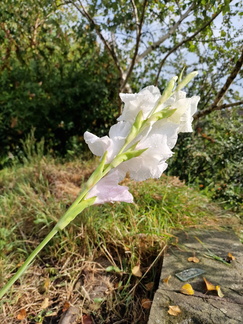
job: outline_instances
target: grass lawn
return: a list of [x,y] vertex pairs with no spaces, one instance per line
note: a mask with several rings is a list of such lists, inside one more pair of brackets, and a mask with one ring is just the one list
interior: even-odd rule
[[[42,251],[24,275],[14,285],[0,303],[0,324],[25,323],[60,323],[60,317],[64,318],[69,310],[77,311],[72,318],[78,323],[90,324],[115,323],[146,323],[152,298],[159,279],[163,252],[167,243],[176,239],[173,234],[174,229],[186,230],[191,227],[201,228],[226,226],[233,227],[240,236],[240,218],[238,214],[223,210],[220,206],[211,202],[197,190],[188,187],[177,178],[164,175],[158,180],[149,180],[139,183],[126,179],[122,182],[129,187],[135,199],[135,204],[117,203],[91,207],[78,216],[66,229],[58,233]],[[11,168],[0,170],[0,286],[7,282],[30,253],[53,227],[56,222],[73,202],[84,182],[89,176],[97,164],[96,160],[82,161],[78,160],[61,164],[49,158],[36,158]],[[68,320],[66,315],[66,323],[75,323]]]

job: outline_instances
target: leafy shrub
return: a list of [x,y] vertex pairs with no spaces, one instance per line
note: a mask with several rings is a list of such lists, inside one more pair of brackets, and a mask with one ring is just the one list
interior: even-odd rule
[[233,110],[222,112],[216,112],[208,116],[203,121],[197,124],[195,132],[191,134],[182,134],[180,137],[176,147],[174,156],[169,163],[168,173],[171,175],[176,175],[190,184],[196,184],[208,195],[214,199],[219,199],[228,205],[234,208],[238,208],[242,202],[242,175],[241,168],[243,148],[243,143],[242,128],[240,120],[241,111]]

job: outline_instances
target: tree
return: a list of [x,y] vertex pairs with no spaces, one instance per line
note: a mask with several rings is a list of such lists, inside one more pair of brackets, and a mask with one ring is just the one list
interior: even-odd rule
[[[191,89],[197,88],[199,93],[203,87],[203,92],[200,109],[205,111],[197,114],[197,119],[208,114],[217,109],[223,109],[242,104],[242,101],[237,90],[226,92],[234,79],[234,89],[239,89],[242,60],[242,37],[243,27],[240,21],[243,5],[241,1],[229,0],[219,1],[215,0],[207,1],[164,1],[132,0],[114,1],[108,0],[104,1],[90,0],[66,0],[65,3],[69,6],[73,6],[81,16],[85,18],[90,28],[96,32],[97,37],[111,57],[120,76],[120,85],[119,92],[135,90],[140,86],[151,82],[164,87],[163,79],[168,79],[168,75],[177,74],[186,66],[186,70],[199,69],[199,76],[196,81],[198,87],[194,84]],[[224,95],[225,104],[221,103]],[[228,82],[224,84],[226,77]]]
[[18,1],[4,1],[1,12],[2,18],[1,44],[0,53],[2,60],[0,64],[0,140],[2,145],[0,155],[4,156],[9,152],[14,154],[21,149],[21,141],[30,131],[34,127],[37,141],[45,137],[46,146],[62,154],[66,153],[68,149],[72,149],[73,141],[81,142],[83,133],[87,128],[100,134],[104,132],[114,120],[115,109],[114,104],[118,79],[112,62],[106,52],[101,50],[94,34],[84,25],[82,20],[78,20],[73,12],[55,4],[55,2],[34,0],[26,0],[21,2],[21,7]]
[[241,86],[243,57],[242,36],[243,32],[242,15],[243,3],[236,0],[187,1],[181,0],[158,1],[134,0],[113,1],[81,0],[66,0],[67,6],[73,7],[85,20],[90,29],[96,33],[98,42],[109,55],[113,61],[120,79],[119,92],[124,92],[136,91],[140,88],[151,83],[163,88],[165,80],[174,75],[178,75],[184,66],[186,73],[196,69],[200,73],[188,89],[190,95],[199,94],[201,98],[194,124],[196,131],[192,136],[186,134],[180,137],[174,157],[171,161],[169,170],[170,174],[176,175],[190,183],[197,183],[202,188],[207,188],[213,198],[221,198],[230,204],[238,206],[241,202],[241,190],[239,169],[240,157],[242,153],[242,134],[236,130],[240,122],[243,99],[240,92]]

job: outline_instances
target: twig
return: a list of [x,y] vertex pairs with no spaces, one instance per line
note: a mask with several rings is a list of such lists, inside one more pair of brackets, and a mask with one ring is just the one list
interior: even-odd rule
[[137,8],[135,4],[134,0],[131,0],[132,5],[136,22],[136,42],[134,51],[131,63],[125,74],[125,77],[121,85],[120,91],[122,92],[124,89],[129,78],[131,74],[137,59],[138,51],[142,33],[142,28],[145,14],[145,10],[147,5],[148,0],[144,0],[143,5],[140,21],[139,20]]
[[137,56],[136,63],[140,61],[151,52],[160,45],[166,40],[175,32],[177,28],[183,21],[183,20],[187,18],[196,5],[194,2],[188,9],[170,29],[167,34],[164,35],[156,41],[150,46],[141,54]]
[[80,5],[82,9],[81,9],[77,6],[75,2],[72,2],[72,3],[76,8],[83,16],[87,18],[87,19],[90,23],[95,29],[97,34],[110,54],[119,72],[121,77],[122,77],[124,72],[123,71],[119,63],[118,57],[117,57],[115,52],[106,40],[103,35],[99,27],[91,16],[85,8],[81,0],[79,0]]
[[242,101],[241,101],[237,103],[229,104],[225,104],[218,106],[219,101],[221,100],[233,82],[240,70],[243,64],[243,47],[242,49],[241,56],[240,56],[235,65],[232,71],[228,77],[225,83],[221,89],[218,93],[214,101],[207,109],[200,111],[194,115],[194,120],[206,115],[207,115],[216,110],[220,110],[226,108],[238,105],[242,103]]
[[200,28],[193,34],[187,38],[183,40],[171,49],[165,56],[162,60],[160,64],[159,68],[155,81],[155,85],[159,84],[158,83],[159,76],[161,72],[163,66],[167,58],[180,47],[184,44],[196,37],[197,35],[209,25],[210,25],[215,18],[221,13],[222,9],[221,9],[216,13],[214,14],[212,18],[208,21]]

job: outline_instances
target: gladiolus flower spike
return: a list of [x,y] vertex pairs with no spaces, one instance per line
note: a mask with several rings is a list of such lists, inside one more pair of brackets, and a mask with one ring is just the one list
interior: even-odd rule
[[159,178],[167,166],[166,160],[172,156],[172,150],[176,143],[179,132],[192,132],[192,116],[196,112],[199,99],[198,95],[187,99],[186,93],[180,90],[196,76],[197,72],[192,72],[182,80],[180,76],[178,86],[176,87],[177,77],[173,77],[162,94],[156,86],[149,86],[143,89],[139,93],[133,94],[120,94],[121,99],[124,103],[124,108],[122,114],[117,120],[118,122],[110,128],[109,135],[100,138],[89,132],[84,132],[84,138],[93,154],[101,157],[100,163],[87,182],[84,186],[83,190],[67,211],[60,219],[51,231],[29,256],[13,277],[9,281],[0,291],[0,298],[7,292],[14,283],[25,271],[37,255],[59,230],[63,229],[79,214],[86,208],[95,204],[102,204],[106,202],[114,202],[121,201],[129,203],[133,203],[133,197],[126,186],[118,185],[129,172],[131,179],[141,181],[151,178]]
[[[193,119],[192,116],[196,111],[199,97],[186,98],[186,93],[181,90],[192,78],[196,76],[197,72],[192,72],[176,85],[177,77],[172,78],[162,95],[157,87],[151,86],[146,87],[136,94],[119,94],[124,104],[124,109],[116,124],[112,126],[109,132],[109,137],[105,136],[100,138],[88,132],[85,131],[84,138],[90,149],[94,154],[101,157],[107,151],[107,170],[111,167],[113,173],[115,169],[120,174],[119,178],[120,182],[128,172],[133,180],[141,181],[150,178],[159,178],[167,166],[166,160],[173,155],[171,149],[176,145],[177,137],[179,132],[192,132],[191,124]],[[102,202],[111,201],[108,191],[106,197],[104,194]],[[95,189],[91,189],[86,198],[93,197]],[[101,203],[100,197],[97,197],[96,203]],[[107,175],[104,174],[104,184]]]

